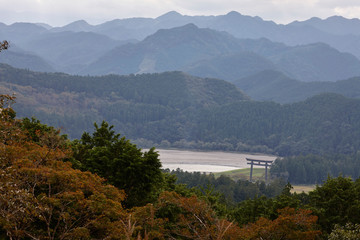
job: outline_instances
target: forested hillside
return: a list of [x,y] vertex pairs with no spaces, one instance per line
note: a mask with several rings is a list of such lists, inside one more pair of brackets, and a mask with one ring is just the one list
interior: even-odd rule
[[288,105],[284,105],[268,102],[258,102],[248,101],[235,103],[220,107],[216,107],[211,111],[205,111],[200,120],[201,124],[198,125],[198,136],[203,140],[212,138],[220,140],[223,139],[240,139],[246,143],[262,145],[274,150],[281,155],[293,155],[311,153],[321,154],[328,153],[347,153],[356,152],[358,143],[357,137],[359,126],[357,120],[360,116],[359,111],[360,109],[359,100],[351,99],[346,98],[340,95],[332,94],[322,94],[309,99],[305,101]]
[[261,101],[272,101],[280,103],[292,103],[302,101],[312,96],[326,92],[331,93],[337,93],[350,98],[360,98],[360,78],[358,77],[332,82],[327,81],[323,82],[303,82],[293,79],[278,71],[266,70],[250,76],[242,78],[234,82],[234,84],[245,92],[253,99]]
[[197,78],[178,72],[121,76],[110,75],[102,77],[82,77],[63,74],[47,74],[15,69],[2,64],[0,71],[1,88],[5,92],[15,92],[17,96],[16,108],[19,117],[28,117],[35,116],[44,122],[61,128],[72,138],[78,138],[84,130],[88,131],[94,122],[107,121],[125,136],[135,140],[140,146],[162,145],[170,147],[262,152],[282,155],[341,153],[348,154],[355,153],[360,146],[360,100],[350,99],[334,94],[323,94],[298,103],[283,105],[270,102],[260,102],[252,101],[233,85],[222,80]]
[[324,154],[323,156],[317,155],[310,155],[312,154],[294,156],[276,160],[271,169],[271,175],[285,179],[294,184],[308,184],[321,183],[329,176],[335,177],[341,175],[350,177],[356,179],[360,177],[360,152],[358,151],[357,153],[349,155],[339,154]]
[[106,120],[118,127],[124,135],[136,138],[143,138],[158,142],[162,140],[168,140],[172,142],[187,138],[185,130],[190,130],[199,109],[248,99],[243,93],[234,86],[222,80],[197,78],[178,72],[171,72],[160,74],[151,74],[123,76],[110,75],[102,77],[82,77],[63,74],[45,74],[16,69],[2,65],[1,70],[1,85],[4,92],[15,92],[17,96],[17,109],[19,116],[35,116],[48,123],[62,128],[73,137],[79,137],[83,131],[92,128],[93,122]]

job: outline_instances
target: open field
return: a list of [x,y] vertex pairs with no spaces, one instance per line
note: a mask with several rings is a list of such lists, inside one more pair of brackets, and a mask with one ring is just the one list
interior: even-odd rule
[[[215,177],[219,177],[222,175],[228,176],[229,177],[235,181],[240,180],[249,180],[250,172],[250,168],[243,168],[245,169],[240,169],[214,173]],[[291,185],[293,186],[292,193],[300,193],[304,192],[307,193],[315,189],[317,185]],[[254,168],[253,171],[253,180],[255,181],[260,180],[264,180],[265,178],[265,169],[258,168]]]
[[[191,172],[197,171],[202,172],[210,172],[214,173],[215,177],[219,177],[222,175],[228,176],[236,181],[240,179],[243,180],[249,180],[250,174],[250,169],[247,163],[246,158],[266,160],[275,160],[276,156],[235,153],[223,152],[205,152],[199,151],[177,150],[172,150],[156,149],[159,153],[163,168],[168,168],[171,170],[175,170],[178,168]],[[316,185],[293,185],[292,192],[301,193],[303,192],[307,193],[315,189]],[[265,180],[265,168],[254,166],[253,173],[253,181],[261,180]]]
[[[221,172],[214,173],[215,177],[219,177],[222,175],[228,176],[229,177],[236,181],[241,179],[242,180],[249,180],[250,174],[250,168],[245,168],[241,169],[233,170],[229,171]],[[265,178],[265,168],[254,168],[253,171],[253,180],[255,181],[260,180],[264,180]]]
[[293,185],[292,184],[293,188],[291,192],[301,193],[303,192],[307,193],[315,189],[316,187],[316,185]]
[[[244,169],[250,167],[247,164],[246,158],[249,158],[263,160],[274,160],[278,157],[274,156],[249,154],[227,152],[211,151],[207,152],[203,151],[173,150],[157,149],[159,156],[161,163],[162,161],[163,168],[169,168],[170,170],[174,170],[178,168],[182,169],[185,171],[214,172],[222,172],[232,170]],[[254,170],[256,167],[254,165]]]

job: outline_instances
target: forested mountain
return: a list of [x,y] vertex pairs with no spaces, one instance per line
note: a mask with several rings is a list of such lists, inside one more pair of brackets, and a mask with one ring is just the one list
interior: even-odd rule
[[291,45],[301,45],[319,42],[324,42],[341,51],[352,53],[358,57],[360,56],[359,45],[359,19],[348,19],[338,16],[334,16],[323,20],[318,18],[313,18],[302,22],[296,21],[287,25],[277,24],[271,21],[266,21],[258,17],[254,17],[243,15],[237,12],[233,11],[225,15],[213,16],[188,16],[175,12],[170,12],[154,19],[150,18],[140,18],[118,19],[94,26],[88,26],[85,28],[77,28],[75,23],[64,26],[64,30],[81,31],[92,31],[107,35],[115,39],[124,39],[131,38],[141,40],[161,29],[167,29],[180,26],[191,23],[203,28],[209,28],[221,31],[225,31],[239,38],[248,38],[255,39],[264,37],[276,42],[280,42]]
[[230,54],[212,57],[213,58],[200,61],[192,65],[185,67],[184,71],[196,76],[205,77],[213,77],[227,80],[231,82],[240,79],[238,78],[249,76],[265,70],[273,69],[277,69],[276,65],[272,62],[266,58],[252,52],[244,52],[246,51],[235,54]]
[[342,53],[324,44],[314,44],[302,46],[290,47],[263,39],[257,40],[248,40],[238,39],[226,33],[197,27],[193,23],[184,26],[166,30],[160,30],[139,43],[124,45],[112,50],[80,72],[81,74],[101,75],[109,73],[122,74],[170,71],[181,70],[202,77],[214,77],[231,81],[254,74],[260,71],[270,69],[276,69],[296,78],[302,81],[334,81],[360,75],[360,61],[351,54]]
[[312,18],[304,21],[295,21],[289,24],[291,26],[311,26],[324,32],[340,35],[360,35],[359,33],[360,27],[360,20],[355,18],[351,19],[348,19],[341,16],[332,16],[325,19],[323,20],[319,18],[315,17]]
[[301,101],[318,94],[328,92],[337,93],[352,98],[360,98],[360,81],[359,77],[356,77],[344,80],[333,82],[303,82],[293,79],[278,71],[270,70],[265,70],[251,76],[242,78],[234,82],[235,85],[241,89],[254,100],[267,101],[274,101],[280,103],[291,103]]
[[169,146],[223,150],[254,151],[288,155],[312,153],[316,154],[333,153],[355,153],[360,145],[360,100],[350,99],[334,94],[323,94],[298,103],[284,105],[268,102],[251,101],[233,85],[221,80],[196,78],[177,71],[158,74],[147,74],[123,76],[109,75],[101,77],[84,77],[61,74],[47,74],[15,69],[2,64],[1,69],[1,88],[3,92],[15,92],[17,96],[17,103],[15,107],[19,116],[35,116],[46,123],[62,128],[73,137],[78,137],[83,131],[91,128],[93,123],[105,120],[116,126],[116,129],[127,137],[137,140],[139,144],[165,144]]
[[106,52],[119,45],[127,43],[127,41],[116,41],[106,36],[90,32],[74,32],[67,31],[63,32],[54,33],[50,32],[43,33],[22,44],[21,47],[25,49],[30,49],[44,59],[46,59],[56,67],[57,71],[73,73],[71,72],[78,72],[92,62],[96,60]]
[[222,80],[197,78],[178,72],[124,76],[109,75],[102,77],[82,77],[63,74],[54,74],[38,73],[11,68],[10,66],[2,65],[0,75],[3,92],[16,92],[18,104],[16,108],[20,116],[36,116],[45,121],[64,128],[67,133],[73,132],[71,137],[77,137],[84,131],[92,127],[93,122],[105,119],[121,129],[123,134],[132,136],[136,138],[145,138],[160,141],[164,139],[173,141],[185,138],[186,130],[191,128],[192,120],[198,109],[248,99],[245,95],[233,85]]
[[328,43],[333,47],[339,50],[351,53],[359,57],[359,19],[348,19],[338,16],[334,16],[323,20],[315,17],[305,21],[296,21],[287,25],[277,24],[271,21],[266,21],[259,17],[254,17],[243,15],[237,12],[233,11],[225,15],[213,16],[188,16],[175,12],[170,12],[156,18],[140,18],[118,19],[94,26],[90,25],[83,21],[75,22],[61,28],[54,28],[54,30],[59,31],[69,30],[74,31],[92,31],[103,34],[115,39],[129,39],[127,38],[142,40],[147,36],[152,34],[161,29],[167,29],[180,26],[191,23],[203,28],[209,28],[221,31],[225,31],[239,38],[250,38],[255,39],[264,37],[274,41],[281,42],[292,45],[305,44],[320,42]]
[[123,74],[151,72],[156,72],[180,70],[189,65],[201,60],[206,59],[224,54],[228,54],[241,51],[242,49],[237,39],[228,34],[208,29],[200,29],[193,24],[189,24],[184,26],[167,30],[161,30],[136,44],[120,46],[119,48],[110,51],[98,60],[91,64],[82,73],[88,73],[98,75],[110,73]]
[[0,25],[0,35],[5,38],[10,42],[19,46],[24,43],[28,42],[30,40],[34,37],[36,37],[43,33],[47,32],[48,29],[45,28],[36,24],[19,22],[20,23],[16,23],[9,25]]
[[199,136],[210,137],[217,139],[241,139],[246,142],[251,143],[255,143],[275,149],[278,154],[283,155],[293,155],[309,153],[319,154],[330,153],[347,153],[356,152],[357,147],[353,147],[359,144],[356,135],[360,126],[354,120],[360,117],[359,100],[352,99],[348,99],[340,95],[332,94],[322,94],[309,99],[303,102],[296,103],[289,105],[279,105],[274,103],[264,102],[254,102],[250,101],[232,104],[213,109],[213,112],[206,112],[200,120],[202,124],[197,127]]
[[62,27],[57,27],[51,28],[51,32],[62,32],[66,31],[77,32],[92,32],[95,28],[95,26],[91,25],[84,20],[79,20],[74,22],[73,22],[66,25]]
[[0,56],[0,63],[5,63],[17,68],[28,69],[30,69],[34,71],[49,72],[53,72],[55,71],[54,67],[45,60],[37,55],[33,53],[27,52],[15,46],[12,47],[12,48],[7,51],[2,53]]
[[[0,29],[1,36],[6,36],[12,47],[8,52],[16,51],[27,55],[31,54],[33,59],[41,59],[43,63],[37,63],[40,61],[29,61],[23,57],[17,55],[12,57],[11,63],[6,55],[12,54],[5,52],[1,57],[0,62],[9,64],[15,67],[19,67],[38,71],[49,72],[54,70],[64,72],[74,73],[78,72],[92,62],[96,60],[106,52],[117,46],[128,43],[130,41],[120,41],[114,40],[106,36],[90,32],[72,32],[68,31],[60,32],[51,32],[42,27],[29,24],[13,24],[4,30]],[[33,29],[33,32],[25,28]],[[53,66],[50,68],[44,65]]]
[[360,151],[355,154],[346,155],[342,154],[336,154],[314,155],[310,154],[287,157],[282,159],[278,159],[273,163],[270,171],[273,176],[282,178],[294,184],[320,184],[329,176],[336,177],[340,175],[350,177],[353,179],[359,178],[360,174]]
[[297,46],[278,53],[269,58],[277,65],[279,70],[291,77],[299,80],[308,82],[317,81],[334,81],[360,75],[360,60],[348,53],[341,53],[327,45],[322,43],[316,43],[307,45]]

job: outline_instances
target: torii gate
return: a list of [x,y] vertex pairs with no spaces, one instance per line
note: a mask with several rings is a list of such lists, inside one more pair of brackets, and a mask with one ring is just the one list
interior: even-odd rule
[[265,182],[267,182],[267,178],[268,166],[270,167],[273,162],[273,160],[259,160],[247,158],[245,159],[249,162],[246,163],[251,165],[250,176],[250,182],[252,181],[253,167],[253,165],[260,166],[265,166]]

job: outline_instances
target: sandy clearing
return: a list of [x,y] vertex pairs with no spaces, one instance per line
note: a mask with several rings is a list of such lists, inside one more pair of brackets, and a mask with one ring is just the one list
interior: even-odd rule
[[[263,160],[274,160],[278,157],[275,156],[263,155],[248,154],[213,151],[206,152],[200,151],[175,150],[155,149],[159,152],[159,157],[164,167],[171,166],[171,169],[176,169],[177,167],[186,170],[182,167],[192,165],[201,165],[206,166],[213,165],[211,166],[232,167],[229,169],[236,168],[247,168],[251,166],[247,164],[246,158],[249,158]],[[211,172],[215,172],[214,168]],[[200,171],[199,169],[195,171]]]

